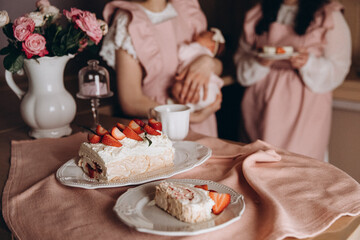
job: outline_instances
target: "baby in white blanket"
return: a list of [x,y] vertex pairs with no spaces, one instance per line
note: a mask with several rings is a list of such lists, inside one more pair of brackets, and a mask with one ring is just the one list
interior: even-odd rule
[[[214,57],[219,55],[223,52],[225,45],[225,40],[220,30],[211,27],[210,31],[206,31],[202,33],[195,38],[193,42],[181,44],[178,51],[179,65],[177,70],[177,74],[181,72],[194,60],[198,57],[202,55],[208,55]],[[209,105],[215,101],[217,96],[220,92],[220,90],[223,85],[223,80],[218,76],[214,73],[211,73],[208,85],[208,90],[207,97],[204,101],[203,97],[204,95],[203,89],[200,90],[200,101],[194,104],[190,103],[186,104],[191,108],[191,111],[196,111],[201,109]],[[173,89],[181,89],[183,85],[183,81],[175,80],[173,85]],[[168,103],[175,103],[175,99],[168,99]]]

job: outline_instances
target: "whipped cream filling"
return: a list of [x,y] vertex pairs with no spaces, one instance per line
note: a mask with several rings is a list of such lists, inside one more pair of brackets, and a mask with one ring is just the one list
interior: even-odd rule
[[190,184],[173,183],[164,181],[160,183],[156,188],[155,201],[156,205],[177,218],[182,221],[192,223],[205,221],[211,219],[211,214],[212,208],[215,203],[210,197],[208,191],[198,188],[194,187],[194,185]]
[[203,189],[194,187],[194,185],[190,184],[175,184],[167,182],[160,183],[162,188],[166,189],[167,193],[172,197],[175,198],[183,204],[183,205],[192,204],[196,205],[202,202],[213,202],[213,201],[209,196],[208,191],[204,190]]

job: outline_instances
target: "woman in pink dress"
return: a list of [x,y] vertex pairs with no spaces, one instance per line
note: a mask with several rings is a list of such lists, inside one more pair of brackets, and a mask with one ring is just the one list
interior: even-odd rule
[[[118,96],[121,108],[126,115],[142,118],[147,118],[150,109],[160,104],[165,104],[169,96],[169,88],[175,76],[178,64],[177,53],[179,45],[186,41],[191,41],[195,35],[205,30],[207,26],[206,18],[201,10],[197,0],[171,0],[121,1],[108,2],[103,12],[105,20],[111,24],[109,31],[104,40],[100,54],[116,72]],[[222,65],[220,60],[204,55],[194,60],[180,75],[184,79],[185,83],[177,100],[182,103],[199,101],[199,93],[201,88],[207,89],[209,76],[212,72],[218,75],[222,72]],[[217,129],[215,113],[221,106],[221,95],[215,102],[202,110],[192,113],[190,119],[190,129],[199,133],[211,136],[217,136]]]
[[[237,77],[239,82],[246,87],[242,104],[242,112],[246,131],[251,140],[260,139],[293,152],[324,160],[329,140],[332,109],[332,91],[342,83],[348,73],[351,62],[351,38],[348,26],[342,14],[343,7],[338,3],[325,0],[265,0],[247,12],[245,19],[243,35],[240,40],[239,48],[234,58],[237,66]],[[264,46],[292,46],[297,53],[288,59],[281,60],[259,58],[257,50]]]

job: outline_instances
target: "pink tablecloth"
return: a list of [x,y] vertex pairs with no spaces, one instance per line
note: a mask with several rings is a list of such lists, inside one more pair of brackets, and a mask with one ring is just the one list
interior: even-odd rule
[[[280,239],[289,236],[302,238],[315,235],[323,231],[337,219],[344,215],[360,215],[360,185],[346,174],[332,165],[277,149],[261,141],[244,146],[229,143],[213,138],[200,138],[196,141],[212,148],[213,156],[202,165],[182,174],[175,176],[175,178],[196,178],[217,181],[234,189],[245,196],[246,210],[240,220],[224,228],[213,232],[191,237],[176,237],[183,239]],[[56,139],[46,139],[12,142],[11,168],[3,195],[3,216],[8,226],[18,239],[134,239],[166,239],[171,238],[136,232],[121,222],[113,210],[117,198],[129,188],[126,187],[107,189],[88,190],[63,186],[55,179],[55,172],[65,162],[76,155],[81,142],[86,140],[86,135],[79,133],[66,138]]]

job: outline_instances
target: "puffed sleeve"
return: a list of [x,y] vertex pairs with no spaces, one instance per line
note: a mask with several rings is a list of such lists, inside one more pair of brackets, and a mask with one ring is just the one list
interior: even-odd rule
[[334,90],[337,87],[343,82],[350,68],[351,62],[351,36],[349,28],[341,12],[336,10],[333,14],[334,27],[326,32],[325,38],[327,43],[324,47],[324,55],[320,57],[310,55],[309,59],[305,65],[300,69],[300,73],[305,84],[314,92],[322,93]]
[[255,54],[253,51],[251,46],[245,41],[244,37],[240,37],[239,46],[237,51],[234,56],[234,60],[236,68],[237,79],[240,84],[244,86],[249,86],[265,78],[269,72],[271,68],[261,65],[255,58]]
[[173,0],[172,3],[175,7],[180,15],[182,15],[185,20],[191,29],[193,33],[194,36],[206,30],[207,26],[207,20],[205,15],[202,10],[198,1],[199,0]]
[[138,59],[128,31],[129,18],[129,14],[125,11],[120,11],[120,9],[108,32],[104,39],[102,47],[99,54],[107,63],[110,67],[115,68],[115,51],[118,49],[123,49],[135,59]]

